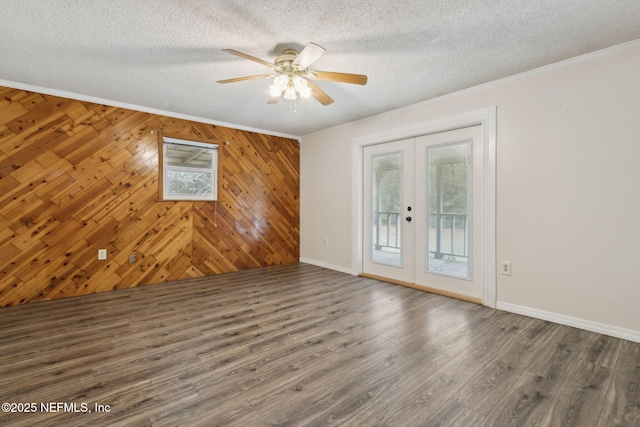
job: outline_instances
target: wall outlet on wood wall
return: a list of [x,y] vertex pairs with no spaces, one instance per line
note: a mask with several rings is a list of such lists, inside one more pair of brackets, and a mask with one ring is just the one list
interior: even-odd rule
[[98,260],[106,260],[107,258],[107,249],[99,249],[98,252]]
[[[297,263],[300,252],[299,215],[300,144],[298,140],[236,129],[5,87],[0,84],[0,176],[4,175],[0,187],[0,307],[164,282],[182,277],[206,276],[273,265]],[[158,132],[170,136],[183,136],[204,141],[233,142],[220,151],[220,198],[225,202],[216,204],[186,201],[158,204]],[[136,254],[136,262],[125,268],[130,254]],[[236,233],[236,220],[244,226],[242,233]],[[106,253],[98,259],[95,252],[103,249]],[[144,264],[136,268],[138,254]],[[22,221],[33,213],[35,220]],[[5,232],[19,227],[20,233]],[[38,227],[46,223],[46,234]],[[47,206],[36,212],[33,206]],[[246,200],[258,201],[247,205]]]

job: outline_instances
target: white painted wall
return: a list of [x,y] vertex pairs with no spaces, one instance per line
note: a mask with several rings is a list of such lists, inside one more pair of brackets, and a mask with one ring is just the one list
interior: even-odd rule
[[[639,41],[592,55],[414,106],[303,137],[301,145],[301,260],[344,271],[352,271],[352,140],[383,132],[497,105],[497,260],[510,260],[513,266],[513,276],[497,275],[497,307],[640,341],[640,132],[640,45]],[[326,235],[329,245],[322,245]]]

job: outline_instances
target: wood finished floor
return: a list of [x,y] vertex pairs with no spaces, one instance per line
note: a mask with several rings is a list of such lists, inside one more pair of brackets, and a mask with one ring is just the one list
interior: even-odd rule
[[[38,403],[38,413],[0,413],[1,426],[75,425],[188,426],[236,425],[241,426],[297,425],[312,426],[640,426],[640,344],[538,320],[424,292],[302,264],[295,264],[0,309],[0,402]],[[94,404],[110,405],[110,412],[40,412],[40,402],[82,403],[94,410]]]

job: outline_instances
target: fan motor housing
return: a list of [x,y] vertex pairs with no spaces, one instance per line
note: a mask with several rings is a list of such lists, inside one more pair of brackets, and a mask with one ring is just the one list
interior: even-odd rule
[[282,74],[292,75],[298,74],[302,71],[298,65],[293,64],[298,55],[297,51],[293,49],[286,49],[283,54],[277,57],[274,62],[274,69],[277,73]]

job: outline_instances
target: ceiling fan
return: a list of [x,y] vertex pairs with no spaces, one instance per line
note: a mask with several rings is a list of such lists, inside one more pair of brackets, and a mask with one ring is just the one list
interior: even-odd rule
[[254,79],[267,78],[274,78],[273,83],[270,87],[271,95],[267,103],[272,104],[279,102],[281,98],[293,101],[299,96],[304,97],[312,96],[322,104],[326,106],[334,102],[332,98],[312,82],[312,80],[322,80],[362,85],[367,83],[367,75],[321,71],[312,71],[307,68],[325,53],[325,49],[314,43],[310,43],[299,53],[294,49],[287,49],[272,63],[232,49],[222,49],[226,52],[261,64],[273,69],[276,74],[265,74],[241,77],[217,81],[222,84]]

